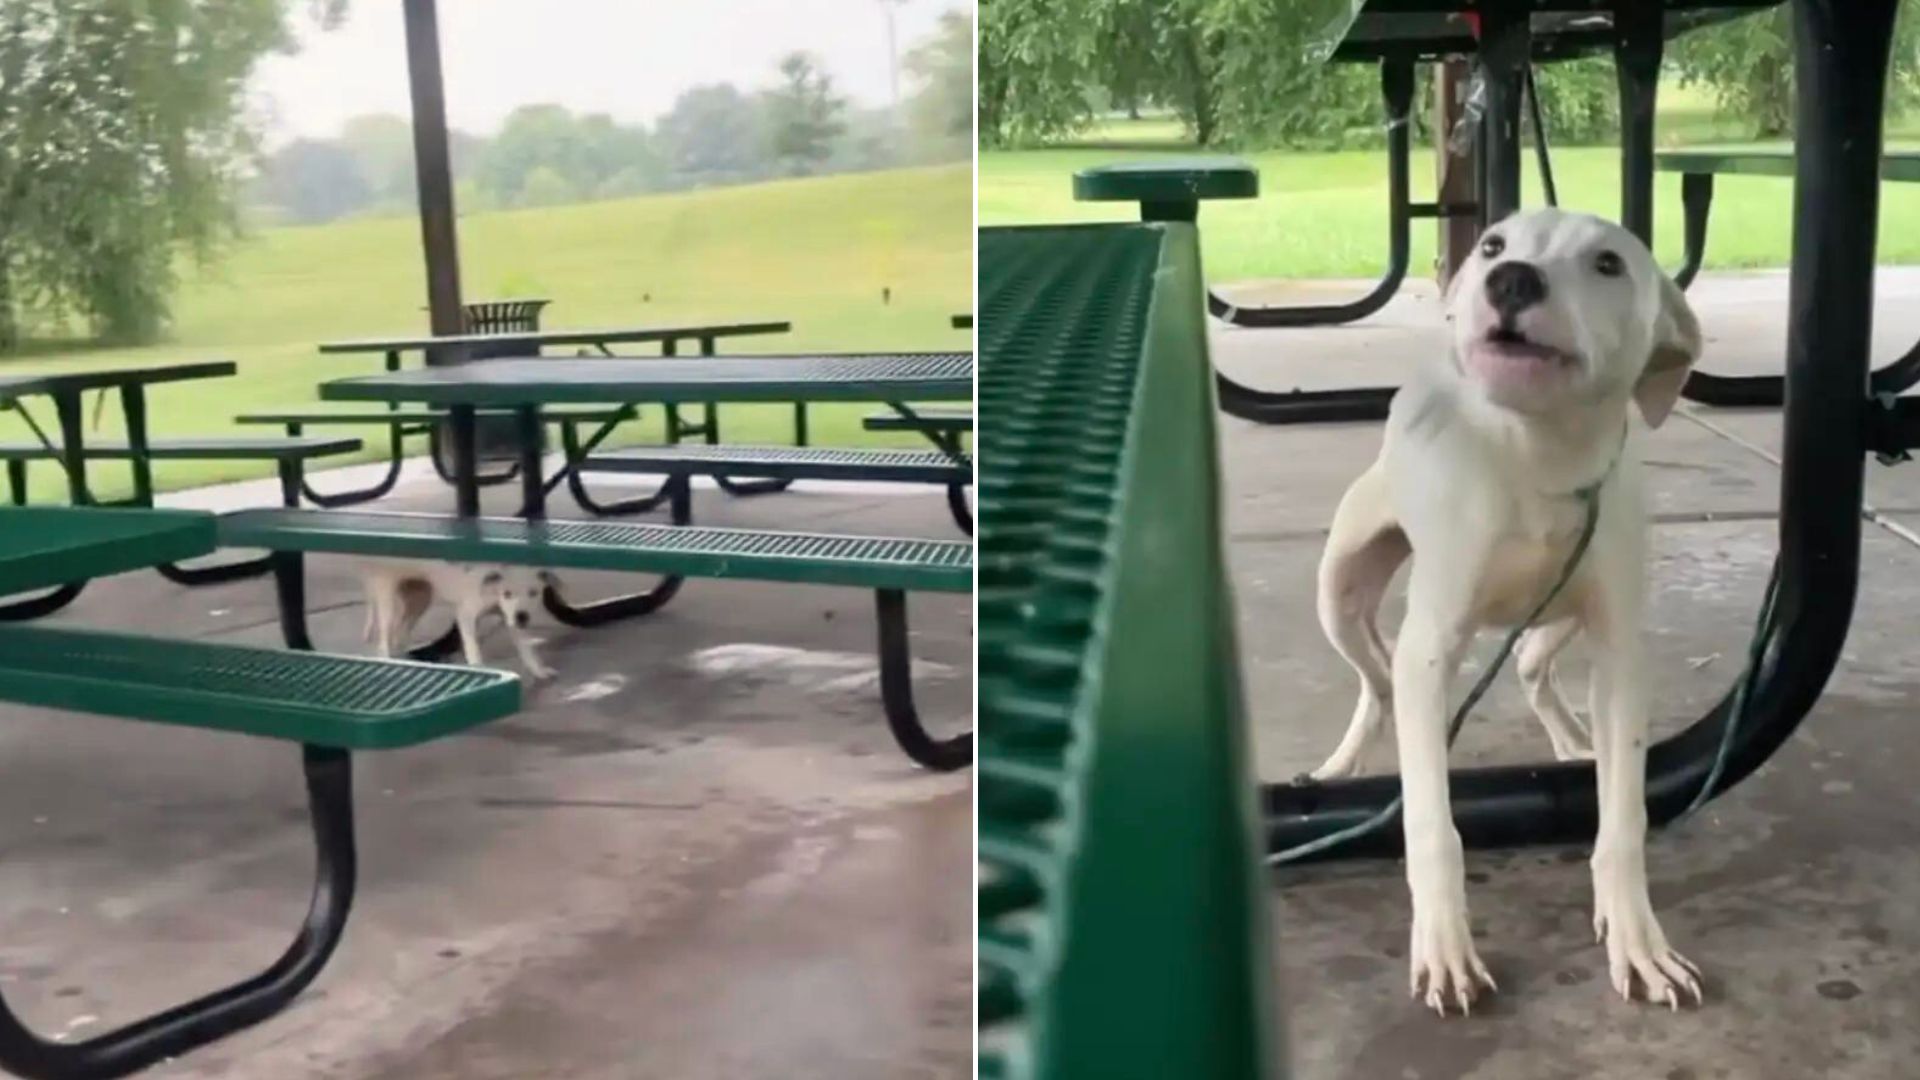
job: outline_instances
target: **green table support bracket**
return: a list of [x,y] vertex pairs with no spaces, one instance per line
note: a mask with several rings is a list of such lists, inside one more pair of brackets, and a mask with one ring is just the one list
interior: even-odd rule
[[1257,198],[1259,191],[1258,170],[1244,159],[1229,157],[1185,157],[1113,164],[1081,170],[1074,175],[1074,196],[1077,201],[1129,201],[1140,203],[1141,220],[1195,222],[1201,200]]

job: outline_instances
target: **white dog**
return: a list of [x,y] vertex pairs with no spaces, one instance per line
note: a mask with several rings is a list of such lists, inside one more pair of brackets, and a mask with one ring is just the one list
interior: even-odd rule
[[417,621],[436,601],[444,599],[452,605],[466,660],[471,666],[483,665],[478,622],[488,613],[498,613],[530,678],[540,680],[550,678],[556,673],[540,660],[526,631],[531,622],[532,607],[553,579],[549,573],[522,567],[394,560],[366,560],[361,563],[367,610],[365,636],[380,656],[391,657],[402,651]]
[[[1517,214],[1489,228],[1448,294],[1452,349],[1417,375],[1393,400],[1380,458],[1349,489],[1338,508],[1319,574],[1318,616],[1331,642],[1361,676],[1360,702],[1342,742],[1315,777],[1349,776],[1389,718],[1397,732],[1412,913],[1410,971],[1413,992],[1444,1015],[1452,1003],[1466,1012],[1481,985],[1494,988],[1470,937],[1460,837],[1450,817],[1447,755],[1454,677],[1478,628],[1521,624],[1563,574],[1587,518],[1583,490],[1599,484],[1597,529],[1571,580],[1517,646],[1518,673],[1560,759],[1596,758],[1600,825],[1591,862],[1597,936],[1606,943],[1611,983],[1629,1001],[1637,977],[1649,1000],[1678,1007],[1683,995],[1700,1000],[1698,969],[1670,946],[1651,908],[1644,856],[1648,683],[1641,629],[1646,572],[1646,523],[1639,466],[1627,442],[1631,402],[1651,427],[1666,419],[1701,348],[1700,329],[1686,301],[1636,237],[1616,225],[1588,215],[1544,210]],[[1552,676],[1553,657],[1578,633],[1586,634],[1592,650],[1591,735],[1562,699]],[[1413,555],[1404,621],[1391,651],[1374,624],[1383,592],[1407,556]]]

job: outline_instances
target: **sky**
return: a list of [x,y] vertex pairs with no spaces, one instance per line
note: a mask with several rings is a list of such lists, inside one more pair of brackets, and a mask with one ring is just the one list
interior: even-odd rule
[[[607,112],[622,121],[652,123],[683,89],[726,80],[746,90],[771,84],[777,59],[796,48],[816,54],[842,91],[860,105],[884,106],[890,97],[886,21],[882,0],[439,0],[438,12],[449,122],[475,135],[493,132],[508,112],[523,104],[558,103],[578,112]],[[320,30],[299,3],[292,18],[302,42],[298,54],[268,57],[257,67],[251,90],[252,105],[265,120],[270,147],[297,137],[331,137],[347,118],[370,112],[408,113],[408,94],[400,0],[351,0],[347,21],[332,31]],[[895,15],[900,53],[932,32],[942,11],[957,10],[973,15],[974,0],[899,0]],[[902,95],[911,85],[903,70]]]

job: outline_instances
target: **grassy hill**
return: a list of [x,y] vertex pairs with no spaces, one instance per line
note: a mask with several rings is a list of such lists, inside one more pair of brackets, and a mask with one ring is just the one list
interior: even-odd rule
[[[464,291],[468,297],[543,296],[554,299],[542,317],[547,328],[667,324],[785,318],[795,325],[790,335],[738,339],[734,352],[967,348],[969,334],[949,328],[949,315],[970,309],[972,289],[972,184],[968,165],[816,178],[576,205],[464,216],[459,227]],[[394,218],[261,230],[236,245],[216,267],[188,269],[175,306],[176,322],[168,342],[136,350],[38,345],[15,357],[0,357],[0,373],[217,358],[239,363],[235,379],[158,388],[152,394],[155,432],[180,435],[228,432],[236,412],[311,401],[319,381],[379,369],[378,357],[320,357],[312,348],[322,340],[425,331],[423,266],[416,220]],[[723,411],[729,439],[784,438],[786,408],[733,407]],[[818,409],[814,441],[851,444],[872,439],[857,427],[863,406]],[[265,473],[236,463],[162,467],[161,484],[171,487]],[[55,498],[63,489],[52,466],[39,466],[35,498]],[[18,418],[0,413],[0,438],[26,435]],[[102,468],[97,493],[115,495],[114,471]],[[43,424],[51,418],[43,400],[37,407]],[[110,408],[102,430],[118,423]]]

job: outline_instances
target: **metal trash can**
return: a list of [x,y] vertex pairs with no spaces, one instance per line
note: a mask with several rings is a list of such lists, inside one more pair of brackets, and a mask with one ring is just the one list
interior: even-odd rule
[[[538,332],[541,312],[552,300],[545,298],[511,298],[470,302],[462,305],[463,331],[468,334],[481,335]],[[513,419],[509,416],[482,416],[476,424],[476,448],[478,459],[483,462],[518,462],[519,444]],[[493,346],[473,343],[460,349],[460,362],[505,356],[537,354],[539,350],[520,345]],[[444,474],[453,475],[450,437],[444,422],[433,444]],[[544,426],[540,434],[542,453],[547,449]],[[491,479],[497,482],[506,478],[496,473]]]

